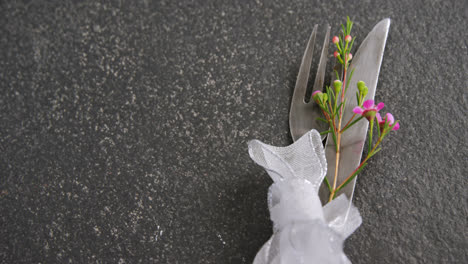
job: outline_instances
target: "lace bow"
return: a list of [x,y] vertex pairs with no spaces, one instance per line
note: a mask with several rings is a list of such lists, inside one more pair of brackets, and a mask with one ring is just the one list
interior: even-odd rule
[[315,130],[311,130],[290,146],[284,147],[277,147],[265,144],[257,140],[249,141],[249,153],[252,159],[266,170],[274,182],[268,191],[268,202],[271,219],[273,223],[273,235],[263,246],[257,254],[253,264],[261,264],[344,263],[351,263],[343,252],[343,241],[358,228],[362,220],[357,208],[350,204],[346,196],[342,194],[331,202],[322,207],[318,194],[319,187],[326,174],[327,168],[323,145],[319,133]]

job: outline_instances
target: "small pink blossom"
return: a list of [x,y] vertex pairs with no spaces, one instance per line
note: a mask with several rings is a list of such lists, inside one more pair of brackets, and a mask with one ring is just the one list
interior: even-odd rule
[[335,45],[336,44],[339,42],[339,38],[336,36],[335,35],[332,39],[332,41]]
[[352,57],[353,57],[351,53],[349,53],[348,56],[348,61],[352,59]]
[[335,58],[339,56],[339,54],[337,50],[336,52],[335,50],[334,55]]
[[375,117],[379,110],[380,110],[384,107],[384,103],[381,102],[377,105],[374,104],[374,100],[366,100],[363,104],[362,108],[358,106],[353,109],[353,112],[367,118],[368,120],[369,121],[370,121]]
[[[376,118],[379,124],[381,131],[385,128],[385,125],[388,121],[388,125],[391,126],[395,123],[394,118],[392,114],[388,112],[383,120],[381,116],[378,112],[376,115]],[[398,130],[400,127],[399,123],[397,123],[393,128],[394,131]]]
[[345,40],[346,42],[350,42],[352,39],[353,38],[349,35],[347,35],[346,37],[345,35]]
[[316,91],[312,93],[312,97],[314,97],[316,94],[323,93],[319,90]]

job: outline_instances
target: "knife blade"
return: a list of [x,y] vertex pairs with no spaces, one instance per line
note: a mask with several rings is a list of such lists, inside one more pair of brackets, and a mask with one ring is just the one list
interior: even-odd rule
[[[342,124],[346,124],[353,114],[352,109],[357,106],[355,95],[357,91],[357,82],[361,80],[365,82],[368,88],[368,93],[365,100],[374,99],[376,87],[377,83],[390,24],[390,19],[386,18],[378,23],[365,38],[354,56],[347,73],[347,79],[354,68],[354,73],[350,81],[348,89],[345,95],[347,101],[345,106]],[[340,159],[338,167],[337,186],[341,183],[359,166],[361,159],[368,128],[368,121],[363,119],[342,134],[341,140]],[[335,144],[330,135],[328,135],[325,150],[328,167],[327,179],[332,185],[335,172],[336,156]],[[357,177],[334,196],[337,197],[344,192],[351,203],[353,196]],[[319,193],[323,204],[327,203],[330,194],[328,188],[322,185]]]

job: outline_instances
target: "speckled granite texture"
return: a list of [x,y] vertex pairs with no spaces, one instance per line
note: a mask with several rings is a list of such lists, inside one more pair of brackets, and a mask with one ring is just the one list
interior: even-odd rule
[[264,171],[248,158],[247,141],[256,138],[275,145],[287,145],[292,141],[288,131],[288,109],[301,57],[313,25],[329,22],[335,33],[347,14],[356,21],[354,31],[360,41],[381,18],[392,17],[392,22],[376,95],[401,122],[402,127],[360,176],[354,201],[365,222],[347,241],[345,251],[354,263],[468,263],[467,122],[468,89],[467,1],[363,1],[358,5],[353,1],[183,1],[0,1],[0,263],[251,263],[257,251],[272,233],[265,196],[271,181]]

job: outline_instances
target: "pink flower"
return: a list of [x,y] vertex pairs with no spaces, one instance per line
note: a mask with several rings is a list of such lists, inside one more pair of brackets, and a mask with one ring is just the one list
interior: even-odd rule
[[362,108],[358,106],[353,109],[353,112],[367,118],[368,121],[371,121],[376,115],[379,110],[380,110],[384,107],[384,103],[381,102],[377,105],[374,104],[374,100],[366,100],[363,104]]
[[332,39],[332,41],[335,45],[336,44],[339,42],[339,38],[336,36],[335,35]]
[[322,93],[320,92],[322,91],[318,90],[312,93],[312,98],[315,94]]
[[[376,118],[379,124],[380,130],[383,131],[385,127],[385,125],[388,121],[388,126],[392,126],[394,123],[394,118],[392,114],[391,113],[387,113],[384,120],[378,112],[376,115]],[[398,130],[400,127],[399,123],[397,123],[393,128],[392,130]]]
[[349,35],[347,35],[346,37],[345,35],[345,40],[346,42],[350,42],[352,39],[353,38]]
[[352,57],[353,57],[351,53],[349,53],[348,56],[348,61],[352,59]]
[[336,52],[335,50],[334,55],[335,58],[339,56],[339,54],[337,50]]

